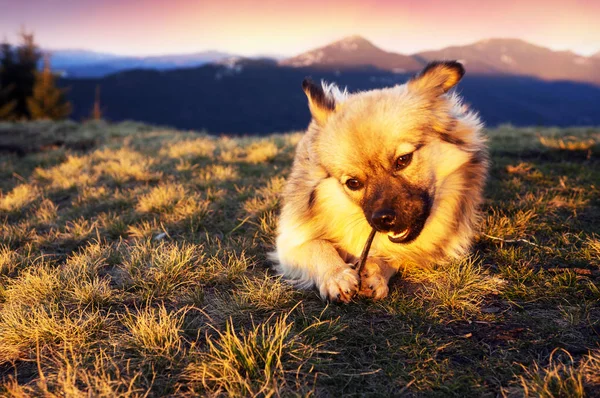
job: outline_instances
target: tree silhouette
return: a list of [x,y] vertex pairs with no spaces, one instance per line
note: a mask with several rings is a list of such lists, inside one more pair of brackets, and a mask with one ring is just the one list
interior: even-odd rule
[[14,120],[15,116],[16,100],[9,100],[10,91],[10,87],[5,88],[0,85],[0,120]]
[[42,56],[41,52],[36,44],[32,33],[27,33],[24,29],[20,32],[21,42],[14,52],[14,61],[8,63],[8,73],[11,85],[11,90],[10,94],[13,100],[16,100],[15,113],[17,119],[30,118],[29,110],[27,104],[27,98],[32,95],[36,72]]
[[59,89],[55,84],[55,77],[52,72],[50,66],[49,58],[45,56],[43,71],[35,73],[35,80],[31,97],[27,98],[27,104],[30,118],[34,120],[41,119],[61,120],[67,118],[70,114],[72,110],[71,105],[65,98],[63,89]]
[[94,104],[92,110],[91,114],[90,116],[91,120],[101,120],[102,118],[102,111],[100,101],[100,85],[97,85],[96,87]]
[[17,104],[17,100],[13,98],[12,93],[14,86],[9,75],[10,72],[14,73],[14,58],[11,46],[5,41],[0,46],[0,120],[12,120],[16,118],[15,109]]

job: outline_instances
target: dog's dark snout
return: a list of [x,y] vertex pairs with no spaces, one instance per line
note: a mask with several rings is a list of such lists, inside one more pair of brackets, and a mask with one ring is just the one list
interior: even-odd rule
[[396,220],[396,215],[394,211],[390,209],[385,209],[383,210],[379,210],[373,213],[371,220],[374,226],[378,229],[382,231],[388,231],[393,227]]

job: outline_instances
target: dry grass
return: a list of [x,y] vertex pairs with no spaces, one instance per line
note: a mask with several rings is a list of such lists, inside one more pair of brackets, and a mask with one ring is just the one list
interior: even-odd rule
[[274,142],[270,141],[263,141],[254,143],[248,147],[245,161],[255,164],[262,163],[270,161],[274,159],[278,152],[278,148]]
[[275,318],[271,317],[258,325],[253,322],[249,329],[237,332],[232,321],[227,322],[224,332],[214,328],[215,338],[207,336],[208,352],[199,354],[197,361],[188,366],[185,377],[191,384],[198,384],[208,395],[219,396],[224,394],[228,396],[271,396],[280,395],[288,386],[304,374],[304,368],[311,359],[318,354],[323,343],[313,341],[308,345],[304,336],[312,328],[322,327],[322,323],[316,323],[299,332],[294,332],[288,313]]
[[93,342],[93,338],[101,332],[107,321],[106,317],[98,312],[79,310],[70,311],[57,304],[51,304],[44,306],[27,307],[16,303],[12,303],[3,306],[0,316],[0,363],[3,363],[20,359],[31,359],[37,347],[41,345],[48,345],[50,350],[57,349],[69,345],[79,350],[88,348]]
[[[520,376],[520,380],[524,396],[529,397],[541,397],[546,398],[571,397],[576,398],[586,396],[585,392],[583,372],[581,368],[577,368],[571,355],[567,352],[563,350],[554,350],[550,356],[548,365],[544,367],[540,367],[538,363],[534,363],[530,369],[524,368],[524,375]],[[582,368],[586,366],[585,363]]]
[[46,198],[42,200],[42,201],[36,210],[35,213],[36,218],[41,222],[48,223],[54,222],[56,220],[58,213],[58,207],[55,203],[50,200]]
[[159,215],[166,221],[179,220],[186,217],[195,216],[202,219],[208,212],[210,202],[202,200],[197,197],[186,190],[186,188],[178,184],[164,184],[154,188],[147,194],[140,197],[137,206],[137,210],[142,213],[151,213]]
[[167,148],[163,149],[161,153],[166,154],[171,158],[178,160],[183,159],[212,158],[217,147],[214,139],[209,137],[203,137],[205,138],[187,139],[173,142],[168,145]]
[[154,160],[128,148],[123,148],[115,151],[107,149],[95,152],[92,160],[94,172],[100,175],[110,177],[116,184],[123,184],[130,181],[146,181],[150,182],[159,180],[162,176],[160,172],[153,172]]
[[129,338],[123,343],[127,346],[135,350],[144,357],[156,357],[171,361],[176,357],[181,354],[183,349],[182,332],[183,321],[188,308],[184,307],[177,311],[173,312],[168,310],[163,305],[157,308],[153,308],[148,306],[135,312],[128,312],[122,317],[122,322],[129,332]]
[[91,162],[85,157],[72,155],[67,157],[66,161],[57,166],[48,169],[40,167],[35,169],[35,176],[38,182],[48,185],[49,188],[58,189],[68,189],[80,186],[87,186],[95,184],[97,180],[97,175],[91,173]]
[[589,150],[597,144],[596,140],[592,138],[584,139],[575,136],[559,137],[561,138],[543,136],[539,135],[539,140],[542,145],[548,148],[561,150],[572,151],[585,151]]
[[24,156],[3,156],[0,165],[0,396],[122,397],[165,396],[385,396],[593,396],[600,388],[600,239],[600,165],[597,152],[598,128],[540,129],[504,126],[489,131],[493,162],[481,228],[470,257],[426,270],[407,270],[392,283],[390,297],[379,303],[359,299],[347,306],[325,305],[314,292],[300,292],[273,274],[265,255],[274,245],[279,200],[300,133],[257,138],[215,137],[130,123],[117,124],[32,123],[0,126],[24,133],[9,138],[24,151]]
[[201,276],[200,268],[202,267],[203,255],[202,247],[189,244],[177,244],[161,242],[153,245],[150,241],[138,242],[132,246],[124,249],[123,260],[120,267],[126,276],[128,286],[142,294],[143,298],[152,298],[165,299],[177,293],[185,286],[199,283]]
[[477,314],[486,298],[493,294],[497,294],[506,282],[496,276],[491,275],[480,265],[480,259],[471,257],[458,262],[454,262],[428,269],[413,271],[407,275],[408,279],[422,286],[416,296],[429,304],[431,313],[438,315],[443,314],[456,318],[468,317]]
[[26,184],[16,186],[9,194],[0,196],[0,211],[9,212],[17,212],[22,211],[33,202],[38,199],[39,193],[35,186],[33,186]]
[[10,275],[14,273],[20,266],[22,260],[20,255],[16,251],[12,250],[9,246],[5,245],[0,245],[0,275]]
[[137,208],[140,212],[155,213],[159,214],[162,213],[172,213],[186,198],[186,190],[182,185],[170,184],[168,185],[164,185],[153,188],[149,193],[141,197],[139,200]]
[[92,358],[87,358],[71,347],[68,347],[61,351],[57,351],[52,357],[42,359],[39,364],[51,367],[54,371],[47,374],[36,384],[24,386],[19,384],[14,378],[9,376],[5,385],[5,394],[9,397],[26,397],[37,396],[56,397],[60,396],[71,397],[80,397],[125,398],[146,396],[149,391],[135,387],[137,379],[141,378],[141,371],[132,369],[121,370],[115,360],[104,350],[94,353]]
[[283,308],[292,304],[296,295],[295,290],[280,277],[275,277],[271,276],[266,272],[262,277],[252,278],[244,277],[240,288],[237,293],[237,298],[241,304],[257,310],[271,311],[279,308]]

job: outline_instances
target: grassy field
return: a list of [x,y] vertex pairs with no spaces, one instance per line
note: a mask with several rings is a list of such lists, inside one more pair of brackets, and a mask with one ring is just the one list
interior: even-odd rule
[[487,189],[481,233],[476,237],[472,256],[459,263],[403,274],[393,280],[390,297],[380,302],[360,300],[347,305],[327,305],[312,291],[297,291],[272,274],[265,256],[274,243],[279,198],[300,133],[257,138],[222,138],[131,123],[109,124],[40,123],[36,124],[0,124],[0,208],[0,396],[98,397],[227,395],[292,396],[388,395],[425,396],[533,396],[556,397],[600,396],[600,129],[548,129],[504,127],[488,130],[493,163]]

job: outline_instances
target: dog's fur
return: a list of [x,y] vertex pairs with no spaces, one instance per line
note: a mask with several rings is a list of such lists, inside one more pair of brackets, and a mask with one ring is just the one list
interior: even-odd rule
[[[317,287],[323,299],[348,302],[356,293],[378,299],[387,296],[389,278],[401,268],[426,265],[461,256],[469,248],[476,223],[487,171],[487,150],[481,132],[482,125],[477,115],[466,108],[457,94],[447,92],[456,85],[464,74],[463,66],[456,62],[436,62],[428,65],[421,73],[402,85],[352,94],[341,92],[334,84],[318,86],[308,80],[302,82],[313,118],[306,133],[298,145],[295,160],[284,193],[275,252],[273,256],[278,272],[302,288]],[[373,226],[378,230],[365,266],[360,277],[354,268]],[[407,166],[405,161],[410,155],[412,159]]]

